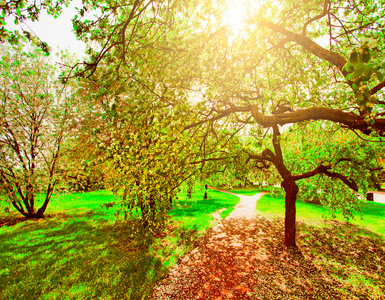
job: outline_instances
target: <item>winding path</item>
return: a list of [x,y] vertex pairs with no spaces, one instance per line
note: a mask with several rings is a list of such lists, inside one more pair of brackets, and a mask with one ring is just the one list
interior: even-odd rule
[[220,190],[222,192],[233,194],[239,197],[240,201],[226,219],[220,221],[219,214],[221,210],[214,213],[214,220],[218,221],[200,241],[198,247],[188,254],[170,270],[169,277],[162,281],[154,288],[153,300],[168,299],[215,299],[219,300],[226,299],[253,299],[253,261],[263,259],[265,255],[264,250],[258,247],[258,239],[263,238],[264,232],[259,229],[256,220],[257,216],[255,208],[258,200],[265,192],[259,193],[253,196],[246,196]]

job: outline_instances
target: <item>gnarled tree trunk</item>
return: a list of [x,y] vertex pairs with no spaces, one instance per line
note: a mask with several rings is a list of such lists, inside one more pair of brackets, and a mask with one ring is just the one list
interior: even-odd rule
[[298,186],[294,180],[284,181],[283,180],[282,185],[285,191],[285,238],[284,242],[285,246],[290,247],[296,247],[295,236],[296,238],[296,203],[297,195],[299,190]]

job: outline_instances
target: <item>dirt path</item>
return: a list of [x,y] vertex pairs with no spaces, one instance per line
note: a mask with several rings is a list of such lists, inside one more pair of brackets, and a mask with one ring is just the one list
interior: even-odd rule
[[226,219],[227,220],[234,218],[243,218],[252,219],[256,217],[256,209],[255,211],[257,201],[264,195],[268,192],[262,192],[257,194],[253,196],[247,196],[236,194],[223,190],[217,190],[226,193],[232,194],[239,197],[240,198],[240,202],[235,206],[235,208]]
[[253,261],[262,259],[266,256],[265,250],[259,247],[258,239],[263,239],[264,233],[258,228],[255,209],[257,200],[266,193],[260,193],[253,196],[234,195],[240,197],[240,202],[235,207],[234,211],[225,219],[220,221],[218,212],[214,213],[215,220],[219,221],[200,241],[198,246],[171,269],[168,277],[155,287],[153,299],[218,299],[252,299],[254,285],[253,272]]

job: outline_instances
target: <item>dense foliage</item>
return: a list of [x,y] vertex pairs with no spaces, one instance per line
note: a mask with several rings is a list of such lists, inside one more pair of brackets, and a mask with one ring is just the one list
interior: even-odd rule
[[[109,184],[119,194],[128,208],[139,207],[145,220],[154,211],[165,213],[178,185],[197,169],[203,182],[209,182],[212,175],[219,172],[234,181],[252,180],[273,182],[278,176],[286,193],[285,245],[295,247],[295,204],[300,187],[308,189],[310,198],[319,193],[319,187],[334,194],[334,187],[344,195],[350,194],[353,200],[336,202],[337,197],[321,196],[328,205],[341,208],[348,213],[356,201],[356,192],[364,193],[369,188],[367,172],[375,172],[374,159],[379,159],[382,153],[375,153],[367,144],[374,140],[381,143],[385,132],[385,103],[382,89],[385,85],[383,70],[384,37],[383,32],[385,11],[383,1],[332,1],[328,0],[294,1],[290,0],[229,2],[170,0],[138,0],[125,2],[107,1],[84,1],[73,21],[76,36],[88,43],[88,58],[85,62],[72,65],[62,76],[64,83],[76,76],[79,84],[92,85],[99,110],[93,115],[103,124],[103,131],[94,126],[104,163],[114,170]],[[350,137],[343,143],[322,140],[332,129],[330,123],[354,133],[366,142],[359,142]],[[289,128],[308,122],[307,141],[299,140],[302,146],[290,149],[297,137],[289,133]],[[242,20],[236,24],[225,20],[226,13],[233,3],[243,13]],[[307,149],[315,149],[319,145],[321,151],[309,158]],[[365,151],[361,156],[354,155],[358,151]],[[338,135],[344,135],[346,131],[338,131]],[[321,185],[313,184],[320,179]],[[269,170],[262,176],[258,173]]]

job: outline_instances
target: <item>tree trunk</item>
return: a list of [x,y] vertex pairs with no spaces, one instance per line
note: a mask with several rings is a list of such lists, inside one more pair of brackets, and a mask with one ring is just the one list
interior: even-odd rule
[[[153,215],[151,216],[154,216],[154,214],[153,210],[155,209],[155,201],[154,196],[151,195],[149,200],[148,205],[142,203],[140,206],[142,215],[143,223],[143,227],[145,228],[150,224],[149,219],[152,217],[148,215],[152,213]],[[153,219],[150,221],[154,221]]]
[[291,180],[292,181],[283,181],[282,186],[285,191],[285,239],[284,244],[288,247],[297,247],[295,239],[296,237],[296,200],[299,189],[295,181]]
[[208,190],[208,186],[209,185],[205,184],[205,191],[203,199],[205,200],[208,199],[207,188]]

